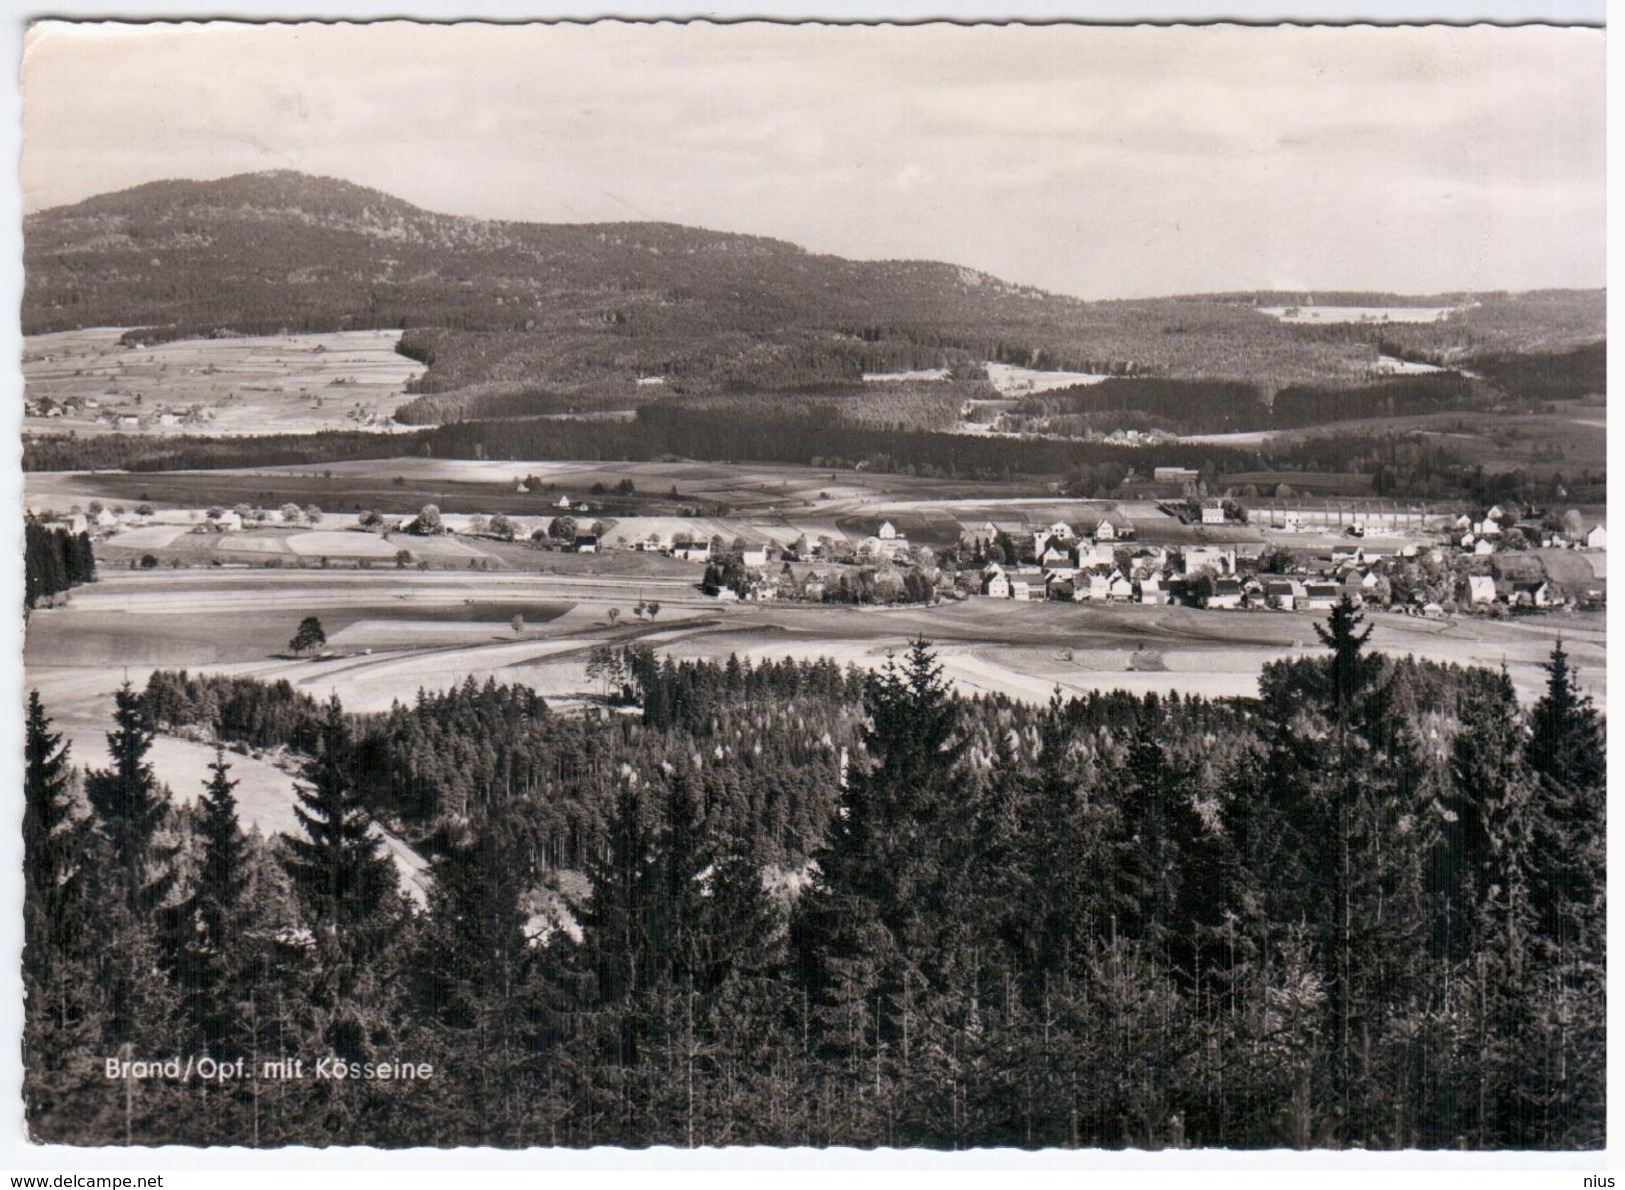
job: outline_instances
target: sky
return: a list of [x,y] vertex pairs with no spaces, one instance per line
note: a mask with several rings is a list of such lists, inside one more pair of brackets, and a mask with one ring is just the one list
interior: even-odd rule
[[1604,35],[1599,29],[1508,28],[691,25],[429,26],[395,22],[364,25],[35,25],[24,49],[24,206],[31,211],[165,177],[207,178],[282,167],[343,178],[445,213],[545,222],[660,220],[771,236],[846,257],[942,259],[1057,292],[1095,299],[1241,289],[1443,291],[1604,285]]

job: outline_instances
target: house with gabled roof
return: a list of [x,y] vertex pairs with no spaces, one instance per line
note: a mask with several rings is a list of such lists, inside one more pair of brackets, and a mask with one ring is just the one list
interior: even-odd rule
[[1264,596],[1269,603],[1284,610],[1293,610],[1303,593],[1302,585],[1294,581],[1277,579],[1264,582]]
[[1304,596],[1306,605],[1309,610],[1329,611],[1339,603],[1342,593],[1340,585],[1334,582],[1322,582],[1312,581],[1304,584]]
[[1220,577],[1214,581],[1212,593],[1204,600],[1204,606],[1210,609],[1238,609],[1241,605],[1243,594],[1241,581],[1233,577]]

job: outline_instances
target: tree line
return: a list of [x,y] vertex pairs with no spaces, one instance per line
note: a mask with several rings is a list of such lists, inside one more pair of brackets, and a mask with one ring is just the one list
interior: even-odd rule
[[25,607],[31,609],[74,586],[94,581],[96,574],[92,545],[87,532],[73,533],[63,527],[46,525],[30,516],[25,522]]
[[[661,1144],[1585,1148],[1603,1144],[1604,725],[1558,646],[1541,699],[1525,712],[1504,674],[1373,654],[1356,610],[1343,605],[1321,630],[1325,654],[1267,666],[1256,700],[1096,694],[1039,707],[955,694],[925,641],[866,676],[821,663],[682,662],[628,655],[643,715],[557,716],[523,688],[467,685],[373,717],[322,704],[297,786],[298,834],[272,840],[240,831],[224,752],[195,806],[177,806],[149,762],[152,725],[135,690],[118,691],[107,768],[76,771],[36,694],[28,706],[25,845],[26,1106],[34,1136],[73,1143]],[[179,1053],[262,1064],[288,1057],[431,1063],[426,1081],[107,1079],[104,1058]],[[372,823],[393,807],[433,819],[426,905],[403,898]]]

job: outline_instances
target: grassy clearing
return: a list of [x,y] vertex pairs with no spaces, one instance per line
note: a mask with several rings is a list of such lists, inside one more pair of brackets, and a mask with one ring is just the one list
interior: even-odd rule
[[392,414],[409,399],[404,385],[424,369],[394,350],[399,331],[371,330],[269,337],[183,340],[138,349],[120,345],[121,329],[97,328],[31,337],[24,347],[25,396],[31,401],[97,401],[97,407],[59,418],[26,417],[25,430],[89,433],[112,432],[104,417],[121,413],[138,417],[143,425],[134,433],[168,435],[192,432],[239,435],[367,428],[393,431]]

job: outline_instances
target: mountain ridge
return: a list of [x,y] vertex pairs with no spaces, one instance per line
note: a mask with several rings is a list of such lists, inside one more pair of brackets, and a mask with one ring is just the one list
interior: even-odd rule
[[1603,301],[1589,294],[1496,298],[1437,325],[1290,327],[1257,311],[1262,293],[1093,302],[1021,286],[954,263],[916,260],[858,261],[812,252],[786,241],[661,222],[542,224],[440,214],[343,179],[277,169],[210,180],[164,179],[32,213],[24,219],[23,331],[33,333],[98,325],[137,326],[148,339],[385,327],[409,331],[407,350],[431,364],[420,390],[437,394],[478,386],[624,396],[640,376],[665,375],[676,391],[771,389],[858,381],[864,372],[928,368],[993,359],[1035,367],[1131,375],[1240,377],[1270,384],[1345,382],[1368,374],[1383,350],[1445,361],[1487,350],[1560,349],[1601,337]]

